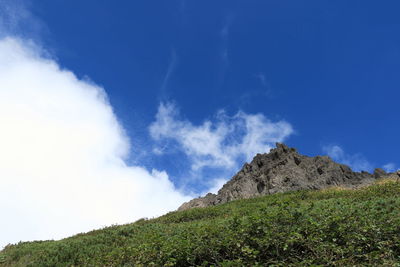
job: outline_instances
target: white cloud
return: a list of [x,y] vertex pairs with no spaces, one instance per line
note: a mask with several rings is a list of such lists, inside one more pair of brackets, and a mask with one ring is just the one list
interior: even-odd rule
[[218,192],[228,180],[223,178],[217,178],[209,182],[210,187],[207,191],[202,193],[202,195],[209,193],[217,194]]
[[383,168],[386,172],[393,172],[397,170],[397,168],[396,164],[392,163],[388,163],[384,165]]
[[290,124],[284,121],[273,122],[268,119],[262,114],[248,114],[242,111],[233,116],[229,116],[223,111],[218,112],[214,121],[208,120],[204,121],[201,125],[194,125],[190,122],[179,118],[179,112],[173,104],[169,103],[161,103],[159,107],[155,122],[150,126],[150,134],[158,143],[164,149],[156,148],[158,154],[166,150],[166,145],[171,140],[177,144],[188,157],[191,161],[193,170],[198,170],[204,167],[210,167],[230,169],[237,168],[237,164],[243,159],[249,161],[258,153],[263,153],[267,152],[271,149],[275,142],[281,142],[291,134],[293,130]]
[[323,151],[334,160],[338,162],[349,166],[355,171],[367,171],[372,172],[373,168],[372,164],[360,154],[348,155],[350,154],[345,153],[343,149],[340,146],[336,145],[329,145],[323,147]]
[[54,60],[42,57],[40,51],[15,38],[0,39],[0,208],[1,212],[0,229],[0,248],[8,243],[28,240],[61,238],[80,232],[116,223],[125,223],[134,221],[142,217],[157,216],[174,209],[189,198],[176,190],[165,172],[154,171],[150,172],[139,166],[128,166],[124,161],[129,152],[129,141],[108,102],[105,92],[101,88],[90,82],[79,80],[72,72],[61,69]]

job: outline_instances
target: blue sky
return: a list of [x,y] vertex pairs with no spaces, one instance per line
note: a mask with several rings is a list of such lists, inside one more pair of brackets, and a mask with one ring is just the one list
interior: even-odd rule
[[400,19],[397,13],[399,4],[393,0],[378,4],[372,1],[245,1],[104,1],[42,1],[33,5],[33,12],[46,24],[45,40],[55,52],[61,64],[82,77],[86,75],[105,88],[116,113],[133,140],[148,143],[145,128],[153,120],[159,101],[176,101],[187,119],[197,124],[214,115],[219,108],[234,114],[238,109],[253,113],[260,112],[271,118],[283,118],[294,126],[297,132],[286,141],[306,154],[320,154],[322,146],[333,143],[343,146],[347,153],[362,153],[375,167],[397,159],[398,137],[398,115],[400,52]]
[[[114,220],[119,223],[139,217],[155,215],[170,210],[184,200],[217,188],[257,152],[268,152],[275,141],[283,141],[307,155],[328,154],[336,160],[351,166],[356,170],[384,167],[390,171],[398,168],[399,129],[400,65],[400,3],[393,1],[378,2],[372,1],[196,1],[185,0],[157,1],[53,0],[31,1],[14,1],[0,0],[0,33],[3,38],[16,38],[18,42],[3,42],[3,50],[17,54],[24,60],[32,60],[31,54],[37,54],[35,64],[51,61],[62,70],[69,70],[77,79],[67,85],[81,92],[79,88],[88,86],[109,100],[104,102],[96,95],[95,100],[83,94],[75,95],[76,99],[88,101],[83,107],[68,102],[68,96],[50,95],[71,111],[92,105],[105,113],[100,129],[113,129],[112,137],[106,136],[104,140],[115,140],[115,146],[100,153],[112,154],[123,168],[137,168],[134,177],[148,177],[141,180],[161,179],[177,201],[161,211],[138,212],[131,217]],[[37,92],[35,107],[42,105],[42,99],[51,99],[44,87],[39,85]],[[74,228],[66,234],[115,221],[99,219],[96,223]],[[42,77],[59,77],[60,71],[51,70]],[[1,90],[5,93],[13,88],[3,85]],[[59,89],[56,83],[51,85],[54,93]],[[13,108],[19,106],[21,100],[16,98]],[[17,75],[24,78],[22,69]],[[2,95],[10,99],[17,96]],[[34,105],[27,100],[26,105]]]

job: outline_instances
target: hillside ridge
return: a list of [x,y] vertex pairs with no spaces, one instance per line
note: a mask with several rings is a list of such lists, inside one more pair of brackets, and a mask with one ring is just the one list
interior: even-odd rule
[[371,184],[377,179],[386,177],[391,174],[379,168],[375,169],[373,174],[365,171],[359,172],[354,172],[349,166],[334,162],[329,156],[319,156],[311,157],[299,154],[295,148],[291,148],[282,143],[276,143],[276,148],[271,149],[269,153],[257,154],[250,163],[245,163],[241,170],[219,190],[217,194],[208,193],[206,196],[194,199],[181,205],[177,210],[186,210],[191,208],[212,206],[225,203],[233,200],[249,198],[283,192],[310,189],[316,190],[336,186],[351,188],[356,188]]
[[400,266],[400,183],[395,174],[387,178],[378,180],[371,185],[354,190],[338,188],[331,188],[323,190],[304,190],[273,194],[255,198],[232,201],[226,204],[198,209],[191,209],[179,212],[171,212],[163,216],[149,220],[143,219],[127,225],[117,225],[77,235],[58,241],[47,241],[25,242],[7,246],[0,254],[0,267],[27,266],[41,266],[45,267],[62,266],[236,266],[391,266]]

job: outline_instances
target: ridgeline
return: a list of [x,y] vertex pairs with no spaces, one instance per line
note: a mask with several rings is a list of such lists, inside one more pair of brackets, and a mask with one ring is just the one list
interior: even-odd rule
[[348,166],[334,162],[329,156],[323,156],[309,157],[298,153],[295,148],[290,148],[284,144],[277,143],[276,148],[265,154],[257,154],[249,165],[247,162],[238,173],[220,189],[216,195],[209,193],[205,197],[194,199],[182,205],[178,210],[183,210],[195,207],[206,207],[225,203],[234,200],[254,197],[282,192],[293,191],[307,189],[324,189],[334,186],[338,186],[348,188],[358,188],[373,183],[376,179],[388,177],[390,175],[383,170],[378,168],[371,174],[365,171],[359,172],[353,172]]

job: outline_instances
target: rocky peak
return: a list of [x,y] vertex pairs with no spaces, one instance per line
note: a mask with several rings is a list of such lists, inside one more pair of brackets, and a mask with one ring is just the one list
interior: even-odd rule
[[221,204],[237,199],[250,198],[258,196],[282,192],[306,189],[320,189],[335,186],[354,188],[366,185],[371,183],[376,179],[388,175],[383,169],[376,169],[373,174],[366,172],[353,172],[348,166],[334,162],[329,156],[322,156],[310,157],[299,154],[295,148],[291,148],[281,143],[277,143],[275,148],[264,154],[257,154],[254,158],[251,163],[245,163],[242,169],[215,194],[210,193],[203,197],[194,199],[183,204],[178,210],[183,210],[195,207],[203,207]]

